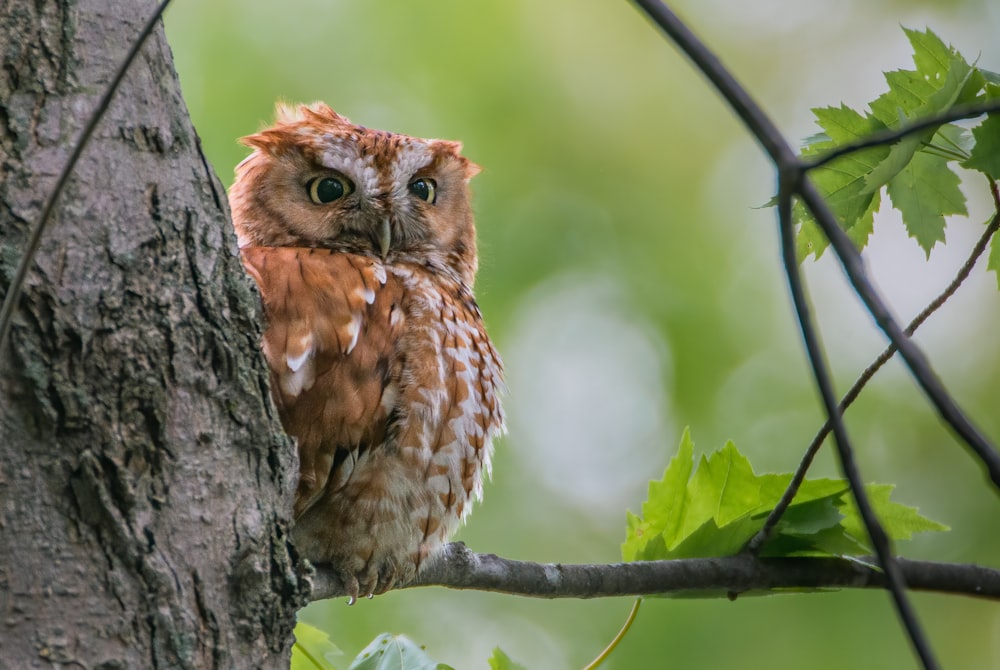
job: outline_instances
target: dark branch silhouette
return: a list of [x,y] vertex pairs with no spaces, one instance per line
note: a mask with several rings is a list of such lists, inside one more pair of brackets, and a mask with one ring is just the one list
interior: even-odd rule
[[[828,558],[759,558],[748,555],[610,564],[544,564],[507,559],[490,554],[473,553],[462,542],[447,545],[441,557],[423,569],[417,581],[402,588],[441,586],[456,589],[470,589],[541,598],[592,598],[634,595],[679,594],[705,595],[714,591],[729,597],[778,589],[885,588],[885,575],[873,565],[859,560]],[[898,563],[911,589],[1000,600],[1000,570],[968,564],[954,564],[899,559]],[[347,596],[342,584],[333,571],[318,565],[313,579],[313,599],[323,599]]]

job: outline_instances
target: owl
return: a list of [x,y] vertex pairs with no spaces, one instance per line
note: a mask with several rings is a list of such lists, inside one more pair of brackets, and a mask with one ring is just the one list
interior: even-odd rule
[[272,392],[286,432],[296,438],[300,465],[291,536],[300,553],[315,563],[327,564],[341,576],[352,602],[360,595],[370,596],[409,582],[435,555],[469,513],[474,499],[481,499],[484,474],[489,475],[493,440],[503,430],[501,361],[488,336],[472,290],[477,267],[476,239],[468,183],[480,168],[462,155],[458,142],[420,139],[355,125],[322,103],[294,108],[279,105],[275,125],[241,140],[254,151],[238,165],[229,199],[244,266],[259,286],[267,322],[261,347],[271,370]]

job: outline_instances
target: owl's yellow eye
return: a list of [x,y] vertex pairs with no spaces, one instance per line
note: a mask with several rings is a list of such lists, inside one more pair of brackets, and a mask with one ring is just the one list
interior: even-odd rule
[[352,192],[353,188],[350,182],[345,178],[337,176],[329,176],[331,177],[314,178],[307,182],[306,186],[309,196],[313,203],[318,204],[328,204]]
[[409,188],[410,192],[431,204],[434,204],[436,197],[436,184],[434,180],[427,178],[420,178],[410,183]]

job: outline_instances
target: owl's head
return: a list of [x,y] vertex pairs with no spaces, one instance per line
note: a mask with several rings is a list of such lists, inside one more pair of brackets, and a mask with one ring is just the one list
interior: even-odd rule
[[279,104],[275,125],[241,140],[255,151],[237,166],[235,181],[229,193],[233,219],[240,246],[297,246],[330,248],[381,258],[387,262],[410,261],[453,272],[470,287],[476,268],[475,233],[467,181],[479,172],[479,167],[460,154],[461,145],[456,142],[418,138],[356,126],[321,102],[306,106],[290,107]]

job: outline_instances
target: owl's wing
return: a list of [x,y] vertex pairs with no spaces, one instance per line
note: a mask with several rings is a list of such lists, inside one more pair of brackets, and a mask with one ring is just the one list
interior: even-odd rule
[[268,247],[242,248],[243,263],[260,288],[268,322],[262,347],[272,372],[272,386],[286,431],[297,438],[300,458],[300,480],[296,500],[296,517],[321,495],[330,478],[347,480],[357,452],[384,442],[390,403],[382,400],[391,377],[390,362],[401,327],[392,314],[399,304],[398,287],[386,284],[385,268],[373,259],[321,249]]

